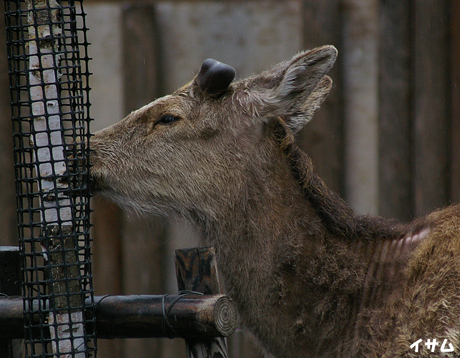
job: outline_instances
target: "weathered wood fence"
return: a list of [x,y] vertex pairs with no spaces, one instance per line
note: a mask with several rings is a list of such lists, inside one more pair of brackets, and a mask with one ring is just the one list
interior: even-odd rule
[[[95,119],[93,129],[99,129],[119,120],[130,111],[178,87],[198,71],[203,59],[212,57],[236,67],[238,77],[257,72],[304,49],[331,43],[339,49],[339,59],[331,74],[335,84],[332,93],[314,119],[299,135],[303,147],[312,157],[317,170],[331,188],[342,194],[356,210],[406,220],[452,202],[460,202],[460,2],[455,0],[383,0],[193,1],[85,1],[90,30],[92,85],[92,115]],[[97,295],[134,294],[152,295],[176,291],[172,255],[174,248],[196,246],[197,234],[184,223],[167,222],[162,219],[141,219],[99,199],[94,199],[94,284]],[[14,182],[3,15],[0,20],[0,188],[0,245],[17,245]],[[167,339],[101,340],[99,357],[184,357],[184,347]],[[229,342],[230,356],[235,357],[256,357],[261,354],[240,331]]]
[[[226,338],[236,330],[239,320],[235,304],[226,296],[221,294],[214,248],[197,248],[176,250],[175,264],[179,293],[159,295],[126,295],[122,296],[110,295],[94,297],[95,308],[82,313],[92,322],[84,327],[86,331],[100,338],[112,339],[121,338],[184,338],[187,346],[187,358],[207,358],[214,357],[229,358]],[[19,247],[7,246],[0,246],[0,358],[10,358],[23,357],[21,340],[24,336],[25,317],[24,308],[28,304],[49,306],[50,302],[39,298],[34,301],[24,301],[21,296],[20,257]],[[36,327],[28,333],[42,338],[51,339],[49,330],[42,331],[37,328],[50,318],[35,311],[28,319]],[[87,297],[88,307],[92,307],[93,299]]]

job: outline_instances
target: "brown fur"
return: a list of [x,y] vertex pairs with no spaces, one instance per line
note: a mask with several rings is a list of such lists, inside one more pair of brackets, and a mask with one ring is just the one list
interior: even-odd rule
[[[98,191],[125,206],[141,212],[184,216],[201,228],[204,242],[215,246],[228,293],[237,303],[243,324],[254,334],[266,350],[277,357],[396,357],[427,356],[431,353],[421,345],[417,355],[409,346],[419,339],[448,340],[460,354],[459,322],[460,312],[460,206],[453,206],[406,225],[388,222],[380,218],[358,216],[335,194],[331,192],[314,172],[311,161],[295,144],[294,135],[312,116],[331,89],[331,79],[325,75],[335,60],[336,50],[330,45],[300,54],[260,75],[233,82],[224,93],[206,93],[194,80],[171,95],[160,99],[130,114],[122,121],[96,134],[92,141],[92,173]],[[177,116],[178,120],[168,124],[160,123],[165,114]],[[434,356],[441,356],[439,345]]]

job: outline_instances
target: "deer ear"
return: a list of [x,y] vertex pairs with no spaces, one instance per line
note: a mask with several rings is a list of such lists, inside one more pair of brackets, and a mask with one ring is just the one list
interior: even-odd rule
[[206,59],[203,63],[199,73],[196,78],[196,81],[202,91],[206,92],[209,94],[219,94],[227,90],[230,84],[233,80],[236,73],[235,69],[228,65],[222,63],[213,59]]
[[288,116],[283,117],[287,126],[291,129],[294,134],[301,130],[304,126],[307,123],[311,120],[315,112],[319,109],[321,105],[327,97],[331,89],[333,84],[332,79],[328,76],[324,76],[313,91],[308,97],[304,104],[300,106],[298,111]]
[[284,118],[293,131],[298,131],[312,116],[321,103],[326,97],[331,87],[331,79],[325,75],[336,61],[337,51],[334,46],[324,46],[308,51],[299,53],[291,61],[280,63],[272,69],[252,78],[246,85],[249,96],[246,99],[247,103],[260,117],[269,118],[280,116]]

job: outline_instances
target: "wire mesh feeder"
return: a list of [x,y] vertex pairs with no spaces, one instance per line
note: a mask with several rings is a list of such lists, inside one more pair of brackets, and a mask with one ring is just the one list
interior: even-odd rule
[[38,0],[14,1],[5,0],[5,12],[12,107],[16,182],[20,244],[23,263],[23,289],[26,357],[88,357],[96,353],[94,329],[89,333],[87,327],[89,323],[84,313],[93,309],[93,295],[89,230],[90,226],[89,185],[89,135],[88,64],[85,17],[81,1]]

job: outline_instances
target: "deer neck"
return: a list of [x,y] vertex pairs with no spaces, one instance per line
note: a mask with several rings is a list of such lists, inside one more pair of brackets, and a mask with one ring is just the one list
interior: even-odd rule
[[[262,341],[269,341],[271,336],[282,334],[288,337],[302,335],[312,348],[320,344],[328,345],[325,339],[337,339],[342,331],[354,323],[358,304],[354,301],[358,295],[362,285],[364,271],[350,244],[351,240],[345,240],[330,229],[303,191],[283,153],[271,158],[272,166],[267,169],[252,168],[232,201],[227,203],[213,219],[208,218],[200,223],[207,243],[215,246],[227,291],[237,304],[244,322]],[[282,322],[287,319],[293,320],[287,327]],[[260,332],[257,327],[267,327]],[[323,190],[321,185],[314,190]],[[313,181],[311,185],[319,185]]]
[[[281,155],[272,157],[267,163],[273,163],[265,171],[259,168],[252,168],[239,189],[235,189],[234,200],[230,200],[221,210],[217,218],[201,221],[205,239],[217,249],[219,262],[228,292],[237,303],[244,322],[262,341],[269,342],[272,336],[282,334],[287,337],[296,337],[302,335],[306,346],[301,349],[323,352],[331,347],[338,350],[352,346],[348,343],[353,337],[360,312],[370,307],[366,302],[363,306],[363,295],[375,294],[370,284],[369,251],[376,258],[381,250],[387,250],[388,243],[401,237],[401,233],[383,221],[359,217],[335,194],[330,191],[313,171],[309,158],[294,145],[292,140],[280,139],[279,146]],[[373,262],[374,268],[381,264],[378,260]],[[292,322],[286,326],[285,319]],[[282,348],[272,347],[275,351]]]

